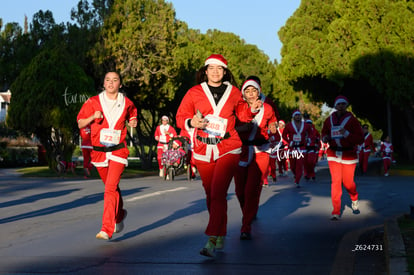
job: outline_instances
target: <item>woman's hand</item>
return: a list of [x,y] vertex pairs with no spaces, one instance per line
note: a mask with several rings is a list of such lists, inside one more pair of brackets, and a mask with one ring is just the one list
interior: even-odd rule
[[250,106],[251,106],[251,110],[253,113],[258,112],[261,107],[262,107],[263,103],[260,99],[257,99],[253,102],[252,102]]
[[134,119],[128,122],[128,124],[129,126],[135,128],[137,125],[137,121],[138,120]]
[[195,114],[191,120],[191,126],[194,128],[205,129],[208,123],[208,122],[209,121],[204,118],[200,118],[196,115]]
[[99,119],[103,118],[102,112],[100,111],[95,111],[94,115],[93,116],[94,119]]

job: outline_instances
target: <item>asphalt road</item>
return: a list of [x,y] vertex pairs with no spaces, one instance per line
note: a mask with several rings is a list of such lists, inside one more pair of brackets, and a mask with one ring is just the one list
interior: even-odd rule
[[344,191],[343,200],[343,215],[339,221],[331,221],[330,183],[326,163],[320,162],[316,182],[302,182],[302,188],[295,188],[292,177],[279,177],[276,184],[263,189],[258,217],[253,226],[253,240],[240,242],[241,213],[232,183],[228,196],[228,234],[224,251],[218,253],[214,260],[198,254],[208,238],[203,234],[208,218],[206,209],[204,192],[199,179],[189,182],[181,175],[173,181],[165,181],[157,176],[122,180],[120,185],[128,214],[124,231],[114,235],[110,241],[97,240],[94,235],[100,230],[103,202],[103,184],[98,180],[79,180],[27,178],[20,177],[12,170],[0,169],[0,274],[224,274],[385,274],[383,232],[384,221],[408,211],[414,197],[413,177],[383,177],[375,173],[356,177],[360,200],[360,214],[352,214],[349,197]]

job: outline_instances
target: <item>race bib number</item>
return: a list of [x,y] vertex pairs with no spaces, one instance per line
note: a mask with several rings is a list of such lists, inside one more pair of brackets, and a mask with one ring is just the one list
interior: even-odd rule
[[391,151],[391,149],[390,148],[386,148],[385,151],[386,153],[390,153]]
[[224,137],[226,133],[227,125],[227,121],[229,120],[213,115],[208,115],[204,118],[208,120],[208,123],[204,131],[210,135]]
[[300,134],[294,134],[293,137],[293,141],[296,142],[301,142],[301,138],[302,139]]
[[117,130],[105,128],[106,129],[102,129],[100,133],[100,143],[105,146],[108,147],[114,146],[119,144],[120,140],[121,132],[121,130]]
[[343,136],[340,131],[341,129],[341,127],[339,126],[333,126],[331,130],[331,138],[335,139],[339,139],[344,137]]

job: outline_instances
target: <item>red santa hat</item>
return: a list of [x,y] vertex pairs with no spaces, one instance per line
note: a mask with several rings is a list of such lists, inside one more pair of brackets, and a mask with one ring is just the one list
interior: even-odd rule
[[182,146],[182,142],[179,140],[177,139],[173,141],[173,145],[174,144],[180,147]]
[[162,116],[162,120],[166,120],[169,121],[169,120],[168,116],[164,116],[166,115]]
[[285,121],[283,120],[279,120],[279,123],[281,123],[285,125]]
[[341,96],[337,96],[334,103],[334,107],[336,107],[337,104],[341,103],[345,103],[347,106],[349,103],[348,99],[344,96],[340,95]]
[[306,123],[311,124],[314,122],[310,119],[308,119],[307,118]]
[[250,79],[248,80],[247,80],[243,83],[242,88],[242,93],[244,97],[244,92],[247,87],[251,86],[257,89],[259,93],[259,97],[261,93],[261,88],[258,82],[254,80]]
[[301,112],[299,110],[295,110],[292,114],[292,118],[296,115],[301,115]]
[[222,55],[218,54],[211,54],[205,61],[204,67],[205,66],[212,64],[219,65],[225,68],[227,68],[227,61]]

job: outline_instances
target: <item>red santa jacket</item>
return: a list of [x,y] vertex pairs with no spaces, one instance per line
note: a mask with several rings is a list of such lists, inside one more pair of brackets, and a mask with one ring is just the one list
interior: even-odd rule
[[311,137],[312,136],[309,140],[309,143],[307,147],[307,152],[318,152],[320,147],[320,134],[313,124],[309,124],[311,128],[312,133]]
[[383,159],[389,159],[393,161],[394,161],[393,152],[393,146],[392,144],[387,142],[384,142],[381,144],[380,151]]
[[[154,136],[159,138],[158,141],[157,148],[164,148],[164,145],[168,143],[171,138],[177,136],[177,134],[174,128],[168,124],[163,125],[162,123],[161,125],[157,126]],[[166,134],[167,131],[170,134]]]
[[[244,111],[248,115],[252,115],[250,108],[246,107],[247,103],[242,99],[242,94],[239,89],[226,82],[227,87],[220,101],[216,104],[206,82],[204,82],[191,88],[184,97],[178,109],[176,116],[177,126],[182,129],[184,129],[189,133],[193,147],[193,157],[198,160],[210,162],[212,157],[214,161],[227,153],[240,154],[242,144],[239,136],[235,128],[236,116],[241,115]],[[203,117],[209,120],[209,124],[207,129],[196,129],[189,126],[189,122],[198,111],[201,113]]]
[[362,144],[360,146],[360,150],[366,152],[371,152],[371,149],[374,153],[375,151],[375,146],[374,144],[372,135],[370,133],[366,133],[364,136],[364,140]]
[[101,134],[103,129],[107,129],[120,130],[120,135],[119,144],[123,143],[125,147],[109,152],[104,152],[93,150],[91,154],[91,162],[97,167],[107,167],[109,160],[110,160],[122,163],[126,165],[128,164],[127,159],[129,152],[127,148],[125,139],[127,134],[126,121],[130,121],[137,118],[137,110],[131,100],[130,100],[121,93],[119,93],[117,99],[115,117],[110,116],[108,108],[104,102],[104,91],[99,94],[88,99],[83,105],[77,117],[78,120],[87,118],[91,116],[97,111],[101,111],[103,115],[103,119],[97,119],[91,123],[91,138],[92,146],[97,147],[106,147],[101,142]]
[[243,144],[240,159],[239,166],[247,167],[251,162],[255,153],[260,152],[270,152],[270,145],[269,140],[268,125],[277,121],[273,108],[268,103],[263,103],[262,107],[260,108],[259,112],[255,113],[254,118],[250,118],[245,116],[240,116],[238,124],[251,123],[252,127],[250,131],[239,133],[241,139]]
[[309,143],[313,136],[312,135],[313,133],[311,128],[309,124],[306,123],[302,120],[299,128],[296,128],[296,126],[292,119],[292,121],[287,124],[283,132],[282,137],[282,138],[286,140],[288,144],[290,150],[297,150],[301,152],[306,152],[306,148],[309,144]]
[[[328,161],[333,161],[346,164],[353,164],[358,162],[357,146],[363,142],[363,132],[359,122],[350,112],[346,112],[342,117],[338,117],[337,112],[333,112],[324,122],[321,134],[323,141],[327,137],[329,146],[327,150],[327,157]],[[338,129],[340,128],[346,129],[344,135],[339,134]]]

